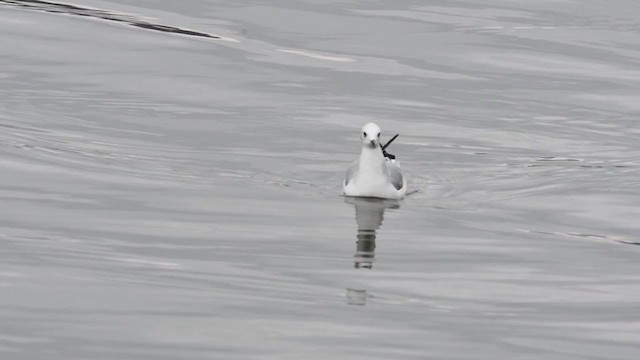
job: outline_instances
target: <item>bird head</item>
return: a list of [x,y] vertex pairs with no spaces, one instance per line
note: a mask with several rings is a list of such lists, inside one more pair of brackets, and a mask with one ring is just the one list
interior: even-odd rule
[[380,137],[381,129],[377,124],[373,123],[367,123],[362,127],[361,134],[363,145],[371,148],[375,148],[379,146],[380,142]]

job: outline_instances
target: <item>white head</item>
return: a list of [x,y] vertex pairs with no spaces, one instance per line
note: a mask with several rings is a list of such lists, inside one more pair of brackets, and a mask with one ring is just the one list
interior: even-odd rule
[[379,146],[381,128],[377,124],[373,123],[368,123],[363,126],[361,131],[361,135],[363,146],[367,146],[371,148],[375,148]]

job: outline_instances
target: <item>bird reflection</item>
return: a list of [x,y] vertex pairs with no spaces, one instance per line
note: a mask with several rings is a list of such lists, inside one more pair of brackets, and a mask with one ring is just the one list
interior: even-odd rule
[[389,208],[396,209],[400,207],[398,200],[387,200],[371,198],[361,198],[347,197],[344,202],[354,205],[356,214],[357,232],[356,252],[354,256],[354,267],[359,269],[361,268],[370,269],[372,268],[375,255],[376,239],[376,233],[383,221],[385,210]]

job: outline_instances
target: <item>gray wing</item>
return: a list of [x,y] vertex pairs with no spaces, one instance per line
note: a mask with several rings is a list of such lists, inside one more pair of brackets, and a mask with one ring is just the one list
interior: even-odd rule
[[401,189],[403,185],[403,175],[399,165],[396,161],[392,161],[388,160],[390,161],[385,161],[385,165],[386,167],[389,180],[392,184],[397,190]]
[[348,185],[352,180],[356,177],[359,163],[359,161],[356,161],[350,165],[346,172],[345,178],[344,181],[344,186]]

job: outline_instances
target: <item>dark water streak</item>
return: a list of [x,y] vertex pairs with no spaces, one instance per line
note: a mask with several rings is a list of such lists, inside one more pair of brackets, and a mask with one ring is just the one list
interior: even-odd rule
[[143,21],[132,16],[121,14],[99,9],[88,8],[62,3],[58,3],[35,0],[0,0],[0,5],[7,5],[14,6],[26,9],[54,13],[59,13],[87,17],[121,23],[136,27],[150,30],[177,34],[191,36],[215,39],[219,39],[219,36],[209,34],[197,31]]

